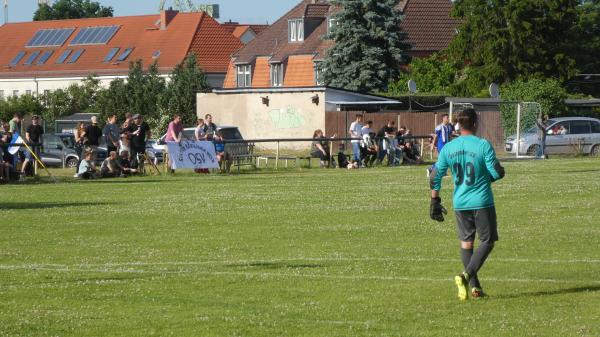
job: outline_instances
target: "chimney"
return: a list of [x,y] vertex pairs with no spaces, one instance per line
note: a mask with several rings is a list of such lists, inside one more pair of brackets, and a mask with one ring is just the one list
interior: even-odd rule
[[166,10],[161,10],[160,14],[161,30],[166,30],[168,26],[173,19],[178,13],[178,11],[174,10],[170,8]]

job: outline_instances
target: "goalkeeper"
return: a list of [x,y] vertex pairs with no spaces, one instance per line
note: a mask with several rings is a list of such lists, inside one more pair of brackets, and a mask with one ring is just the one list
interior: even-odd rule
[[[448,213],[441,203],[440,193],[442,180],[448,169],[451,169],[454,181],[454,188],[453,205],[455,210],[458,228],[458,235],[461,242],[461,259],[465,268],[463,272],[454,278],[458,289],[458,297],[462,300],[468,299],[469,291],[472,298],[479,298],[485,296],[478,278],[478,272],[493,249],[498,237],[496,215],[491,183],[503,178],[505,174],[504,169],[497,159],[494,149],[488,141],[475,136],[477,129],[477,113],[472,109],[467,109],[458,115],[458,122],[461,126],[461,136],[445,146],[440,154],[434,170],[430,176],[431,190],[431,202],[430,215],[432,219],[440,222],[444,221],[444,214]],[[477,251],[473,251],[476,233],[479,237],[480,243]]]

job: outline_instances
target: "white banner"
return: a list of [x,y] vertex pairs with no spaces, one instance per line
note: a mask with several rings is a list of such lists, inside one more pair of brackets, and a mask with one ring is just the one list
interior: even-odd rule
[[170,160],[171,166],[174,169],[218,169],[219,167],[214,145],[211,141],[181,141],[180,145],[176,142],[167,142],[168,152]]

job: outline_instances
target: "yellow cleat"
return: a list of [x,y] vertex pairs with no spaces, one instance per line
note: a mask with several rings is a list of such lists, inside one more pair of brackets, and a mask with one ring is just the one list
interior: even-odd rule
[[454,277],[456,287],[457,285],[458,291],[458,298],[462,301],[464,301],[468,299],[468,285],[469,287],[468,277],[466,273],[462,273]]

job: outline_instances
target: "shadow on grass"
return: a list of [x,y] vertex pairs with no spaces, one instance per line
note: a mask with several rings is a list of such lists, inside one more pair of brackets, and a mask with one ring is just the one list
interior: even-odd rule
[[508,295],[498,295],[493,298],[500,299],[509,299],[525,297],[539,297],[556,295],[571,294],[583,293],[588,292],[595,292],[600,291],[600,285],[594,286],[573,287],[547,291],[527,292],[520,293]]
[[586,170],[578,170],[564,171],[565,174],[580,173],[591,173],[600,172],[600,169],[590,169]]
[[234,268],[238,268],[251,267],[261,269],[273,270],[276,269],[298,269],[315,268],[319,268],[324,267],[324,265],[316,264],[298,264],[278,262],[251,262],[253,263],[237,264],[230,264],[226,267]]
[[113,203],[84,202],[63,202],[65,203],[57,202],[23,202],[11,203],[9,202],[0,204],[0,210],[37,210],[42,209],[61,208],[74,207],[97,206],[101,206],[112,205]]

